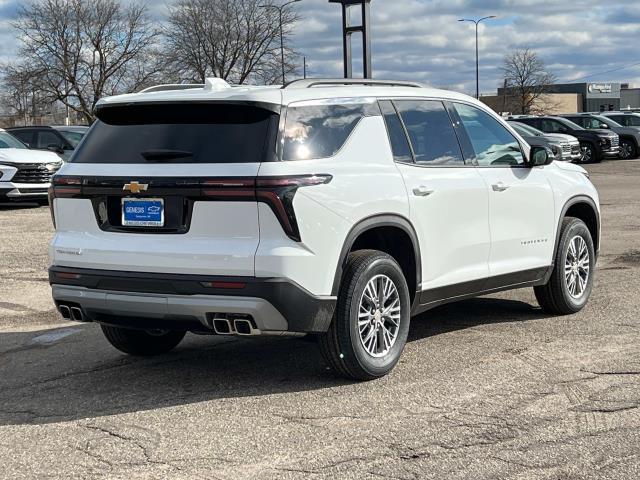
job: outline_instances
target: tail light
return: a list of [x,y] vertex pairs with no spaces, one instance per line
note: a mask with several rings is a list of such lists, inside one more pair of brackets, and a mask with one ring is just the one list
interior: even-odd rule
[[[300,241],[300,234],[293,206],[293,200],[298,188],[327,184],[332,180],[332,176],[327,174],[305,175],[274,177],[227,177],[195,179],[196,191],[187,195],[196,200],[245,201],[256,201],[265,203],[271,208],[286,234],[293,240]],[[54,199],[59,198],[75,198],[92,196],[97,187],[92,187],[92,194],[83,189],[83,178],[70,176],[54,176],[49,192],[49,200],[52,218],[55,228]],[[114,185],[122,185],[126,182],[122,179],[116,179]],[[149,190],[153,189],[152,183]]]
[[271,208],[286,234],[295,241],[301,240],[293,205],[293,200],[296,192],[299,188],[330,183],[332,175],[321,174],[319,175],[306,175],[279,177],[235,178],[226,177],[205,179],[201,183],[202,195],[208,199],[226,201],[256,201],[265,203]]
[[269,205],[279,221],[286,234],[292,239],[296,241],[301,241],[300,234],[293,206],[293,199],[298,189],[302,187],[313,186],[329,183],[332,179],[332,175],[322,174],[320,175],[308,175],[284,177],[266,177],[262,178],[258,177],[256,181],[256,199]]
[[54,176],[48,191],[49,206],[50,208],[51,216],[54,228],[56,227],[54,207],[54,198],[72,198],[81,195],[82,191],[82,177],[60,176]]

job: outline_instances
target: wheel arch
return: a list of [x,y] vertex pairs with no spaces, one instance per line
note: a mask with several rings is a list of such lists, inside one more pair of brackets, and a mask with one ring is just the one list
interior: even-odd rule
[[630,140],[636,148],[637,149],[639,145],[637,140],[635,136],[628,134],[619,134],[620,140]]
[[590,197],[586,195],[577,195],[569,199],[564,205],[558,220],[552,264],[555,264],[559,246],[558,244],[561,233],[561,227],[563,219],[568,216],[578,218],[586,224],[592,236],[595,251],[597,256],[599,252],[600,244],[600,215],[595,201]]
[[[361,247],[374,248],[383,251],[396,259],[405,273],[411,294],[413,300],[421,282],[421,257],[418,237],[412,224],[407,218],[396,214],[382,214],[364,218],[351,228],[345,239],[340,255],[334,279],[332,290],[332,295],[337,295],[341,284],[343,272],[349,254],[355,246],[357,250]],[[399,235],[396,239],[403,238],[411,243],[412,248],[408,257],[406,252],[398,258],[399,248],[405,246],[401,244],[385,244],[389,248],[384,248],[384,241],[380,244],[375,242],[380,240],[380,235],[390,234]],[[410,261],[414,265],[409,265]]]

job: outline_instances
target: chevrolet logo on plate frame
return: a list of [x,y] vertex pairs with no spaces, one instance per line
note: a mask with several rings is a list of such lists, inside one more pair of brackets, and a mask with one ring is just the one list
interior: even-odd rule
[[124,191],[129,191],[134,194],[135,194],[139,193],[143,191],[147,191],[148,188],[148,184],[140,184],[140,183],[136,181],[132,181],[129,183],[124,185],[123,188]]

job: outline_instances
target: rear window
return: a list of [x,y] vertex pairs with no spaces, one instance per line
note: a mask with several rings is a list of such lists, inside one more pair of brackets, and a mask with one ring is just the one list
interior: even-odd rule
[[98,111],[98,118],[71,160],[75,163],[131,164],[142,163],[256,163],[269,160],[275,150],[279,115],[269,110],[252,105],[238,104],[204,104],[141,105],[105,107]]

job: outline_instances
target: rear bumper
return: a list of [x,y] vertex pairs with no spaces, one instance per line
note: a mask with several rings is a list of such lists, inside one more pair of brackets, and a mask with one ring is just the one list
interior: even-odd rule
[[[284,279],[245,277],[212,277],[196,275],[162,274],[83,269],[53,266],[49,270],[49,280],[52,286],[53,298],[57,306],[66,305],[80,307],[84,320],[126,327],[153,329],[160,328],[212,332],[214,318],[218,315],[247,315],[251,317],[257,330],[265,334],[304,333],[321,333],[327,330],[332,318],[336,302],[335,297],[318,297],[311,294],[298,285]],[[215,283],[225,287],[233,285],[234,288],[213,288],[204,284]]]

